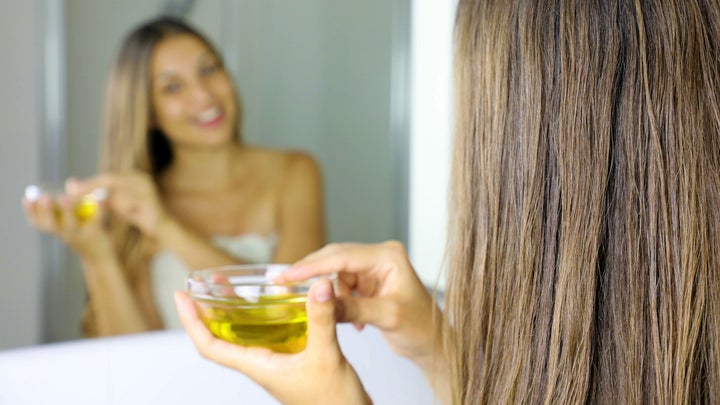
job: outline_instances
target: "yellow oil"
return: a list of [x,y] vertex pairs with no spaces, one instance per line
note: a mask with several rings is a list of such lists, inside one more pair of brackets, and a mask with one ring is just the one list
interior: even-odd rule
[[306,296],[286,294],[262,297],[255,303],[239,298],[226,301],[221,305],[216,302],[198,300],[201,308],[201,316],[208,329],[217,337],[232,343],[247,346],[255,346],[264,347],[280,353],[296,353],[301,351],[306,347],[307,333],[307,316],[305,306]]
[[99,209],[99,205],[96,199],[91,196],[87,195],[82,197],[78,203],[75,208],[75,216],[80,222],[84,222],[94,218],[97,213]]
[[[89,195],[87,195],[80,198],[80,199],[74,208],[74,212],[75,218],[78,222],[83,223],[93,218],[99,212],[99,205],[96,199]],[[63,221],[63,212],[59,205],[56,202],[54,209],[55,216],[59,223]]]

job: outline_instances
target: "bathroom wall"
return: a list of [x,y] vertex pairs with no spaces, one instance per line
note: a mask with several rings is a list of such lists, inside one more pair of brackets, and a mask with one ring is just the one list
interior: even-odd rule
[[35,1],[4,2],[0,20],[0,48],[3,60],[0,64],[0,155],[0,221],[2,225],[0,239],[0,349],[39,343],[41,333],[41,303],[40,236],[27,226],[20,202],[25,185],[38,178],[40,167],[41,113],[40,92],[42,78],[40,66],[41,50],[37,27],[42,18],[41,10]]

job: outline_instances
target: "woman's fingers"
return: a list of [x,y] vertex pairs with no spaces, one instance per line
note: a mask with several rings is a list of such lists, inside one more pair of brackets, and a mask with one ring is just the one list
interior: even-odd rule
[[337,341],[336,326],[336,302],[331,282],[326,279],[320,279],[311,286],[306,307],[308,319],[308,330],[307,345],[304,351],[294,354],[279,354],[266,349],[238,346],[218,339],[211,334],[199,318],[197,309],[186,292],[175,292],[175,299],[179,315],[185,329],[202,356],[219,364],[242,372],[262,386],[272,395],[284,403],[370,403],[357,375],[344,358]]
[[351,322],[357,330],[362,330],[366,324],[373,324],[384,330],[392,329],[398,324],[397,319],[399,296],[411,294],[410,290],[417,288],[417,282],[403,246],[397,242],[392,241],[374,245],[354,244],[331,244],[299,261],[290,269],[277,278],[274,282],[288,282],[305,279],[315,276],[338,272],[338,322]]
[[[308,341],[306,350],[324,352],[330,347],[338,348],[336,329],[336,318],[335,299],[331,282],[325,278],[315,282],[310,289],[307,306],[308,322]],[[213,336],[200,319],[196,308],[187,293],[178,291],[175,295],[176,304],[181,321],[191,338],[199,348],[203,356],[227,366],[236,368],[240,367],[240,363],[245,364],[248,360],[240,354],[245,348],[222,341]],[[230,350],[238,356],[228,356]]]
[[279,282],[287,282],[303,280],[315,276],[339,272],[358,273],[372,271],[391,271],[397,260],[404,256],[404,250],[399,242],[386,242],[381,244],[370,245],[356,244],[331,244],[309,255],[295,264],[275,280]]
[[213,338],[212,334],[207,330],[202,322],[199,318],[197,311],[191,299],[186,292],[180,291],[176,291],[174,294],[176,305],[181,322],[187,331],[192,340],[200,347],[205,347]]
[[56,220],[62,229],[65,230],[71,231],[75,230],[78,225],[76,215],[76,207],[78,203],[77,199],[66,196],[60,196],[56,201],[56,213],[55,211]]
[[40,228],[38,219],[38,212],[37,201],[31,201],[23,197],[22,201],[22,205],[27,217],[28,221],[36,228]]
[[116,175],[108,173],[103,173],[82,181],[72,178],[68,179],[66,183],[66,190],[70,193],[78,195],[82,195],[87,194],[97,189],[104,189],[111,190],[117,187],[121,183],[123,182],[123,176]]
[[135,195],[125,192],[116,192],[111,194],[112,196],[109,202],[111,209],[122,217],[130,219],[136,216],[139,210],[139,204],[141,203]]
[[214,345],[222,341],[217,340],[206,327],[198,315],[196,307],[186,292],[176,291],[174,295],[179,315],[181,322],[187,331],[192,340],[201,351],[204,356],[215,360],[217,349]]
[[311,288],[307,305],[308,317],[308,337],[307,346],[303,352],[296,354],[277,354],[268,349],[255,347],[246,347],[229,343],[215,337],[205,326],[199,317],[196,307],[186,292],[175,291],[175,300],[181,322],[191,339],[202,356],[223,366],[237,370],[247,375],[271,391],[274,384],[272,380],[277,377],[277,372],[289,371],[302,372],[302,357],[313,362],[327,358],[334,360],[342,358],[337,340],[335,314],[335,307],[332,290],[332,286],[328,280],[319,280]]
[[145,234],[153,236],[159,225],[166,217],[152,177],[146,174],[138,172],[128,172],[130,173],[118,174],[104,173],[82,181],[70,179],[66,185],[67,190],[75,195],[91,195],[98,199],[103,200],[105,205],[114,213],[126,221],[140,228]]
[[393,329],[397,326],[399,309],[397,303],[384,297],[380,298],[371,297],[367,298],[361,297],[343,297],[338,299],[342,302],[338,306],[337,322],[352,322],[357,329],[362,329],[365,324],[371,324],[383,330]]
[[[270,356],[271,352],[267,349],[253,348],[246,348],[242,346],[232,344],[217,338],[207,329],[202,321],[199,317],[193,302],[186,292],[177,291],[175,294],[175,300],[181,322],[191,339],[202,356],[226,367],[232,368],[247,374],[260,366],[257,361],[258,353],[267,352],[262,356]],[[247,355],[248,350],[252,352],[255,356]]]
[[336,326],[336,312],[335,297],[332,284],[329,279],[321,279],[313,283],[309,292],[308,301],[306,306],[308,318],[308,341],[306,350],[313,351],[321,353],[331,348],[339,351],[339,346],[337,341]]
[[58,225],[57,222],[57,208],[53,199],[48,196],[41,196],[37,201],[33,202],[31,210],[32,214],[32,221],[37,227],[39,229],[46,232],[57,232]]

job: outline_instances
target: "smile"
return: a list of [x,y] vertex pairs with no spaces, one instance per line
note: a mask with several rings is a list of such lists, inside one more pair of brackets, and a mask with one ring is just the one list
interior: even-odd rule
[[218,107],[214,107],[201,112],[197,117],[197,122],[201,125],[210,125],[215,123],[222,119],[222,110]]

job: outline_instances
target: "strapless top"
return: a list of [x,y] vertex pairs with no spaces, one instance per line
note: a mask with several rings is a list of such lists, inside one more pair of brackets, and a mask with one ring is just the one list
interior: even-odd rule
[[[191,269],[175,254],[169,251],[160,251],[154,257],[150,265],[153,294],[157,308],[163,320],[166,329],[177,329],[182,328],[174,301],[174,291],[186,289],[186,279]],[[253,233],[234,236],[216,236],[212,238],[212,243],[232,255],[246,262],[255,263],[271,263],[278,240],[277,234],[262,235]]]

